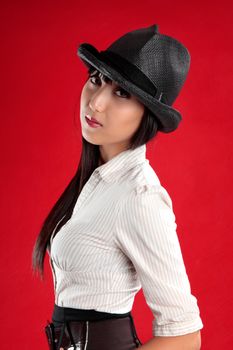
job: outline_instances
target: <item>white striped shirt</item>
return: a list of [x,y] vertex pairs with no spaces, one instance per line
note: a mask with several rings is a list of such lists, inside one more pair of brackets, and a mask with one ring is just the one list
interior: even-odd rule
[[196,297],[192,294],[182,255],[176,230],[177,226],[170,196],[160,182],[158,177],[146,158],[146,145],[142,145],[134,150],[127,150],[120,153],[105,163],[96,168],[83,188],[76,203],[71,217],[51,240],[51,251],[47,248],[50,258],[50,263],[53,274],[55,297],[55,302],[58,306],[88,309],[113,313],[125,313],[132,310],[135,295],[142,288],[147,303],[153,313],[152,332],[154,336],[173,336],[187,334],[203,328]]

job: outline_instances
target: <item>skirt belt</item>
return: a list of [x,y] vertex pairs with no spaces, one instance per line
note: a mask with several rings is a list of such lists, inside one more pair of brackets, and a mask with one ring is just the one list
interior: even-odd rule
[[78,309],[63,307],[61,307],[55,304],[52,316],[52,322],[47,320],[47,324],[45,328],[45,331],[49,345],[49,350],[59,350],[61,346],[66,349],[77,349],[86,350],[87,345],[88,341],[89,331],[89,321],[96,321],[108,319],[113,319],[129,317],[131,326],[132,333],[138,348],[141,344],[141,343],[137,335],[131,311],[126,313],[119,314],[103,312],[97,311],[93,309]]

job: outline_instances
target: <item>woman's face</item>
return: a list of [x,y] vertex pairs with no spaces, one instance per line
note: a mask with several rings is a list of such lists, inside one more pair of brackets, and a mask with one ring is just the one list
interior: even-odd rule
[[[98,70],[95,70],[88,75],[88,79],[84,85],[81,93],[80,110],[80,116],[82,132],[83,137],[90,143],[102,146],[100,147],[105,155],[115,154],[127,148],[128,142],[137,129],[142,119],[145,107],[136,97],[130,94],[114,82],[101,74]],[[103,125],[96,128],[89,126],[86,120],[86,115],[93,117]]]

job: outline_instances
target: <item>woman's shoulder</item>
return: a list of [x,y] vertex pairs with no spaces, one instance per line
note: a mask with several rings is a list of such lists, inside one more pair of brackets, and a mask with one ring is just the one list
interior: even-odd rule
[[160,202],[161,200],[167,204],[172,209],[172,200],[166,188],[162,185],[160,180],[155,170],[150,164],[148,160],[140,165],[134,177],[134,181],[131,182],[131,190],[126,195],[125,200],[126,202],[131,200],[136,201],[148,201],[154,204],[156,200],[156,202]]
[[130,172],[127,173],[125,179],[124,177],[124,181],[127,180],[132,186],[136,186],[139,185],[143,183],[150,185],[160,185],[160,181],[158,176],[156,172],[150,164],[148,159],[145,159],[143,162],[132,167]]

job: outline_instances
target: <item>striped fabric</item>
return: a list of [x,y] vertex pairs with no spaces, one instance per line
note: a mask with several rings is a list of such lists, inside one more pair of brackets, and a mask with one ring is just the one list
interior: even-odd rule
[[58,306],[88,309],[116,313],[125,313],[132,309],[135,295],[142,288],[147,303],[153,314],[152,330],[153,336],[170,336],[183,335],[203,328],[196,297],[192,294],[181,251],[176,229],[175,215],[173,211],[171,198],[166,190],[161,184],[155,172],[146,158],[146,145],[142,145],[134,150],[127,150],[120,153],[107,162],[99,166],[92,174],[82,191],[76,203],[71,217],[55,236],[51,236],[50,245],[47,249],[53,274],[55,302]]

